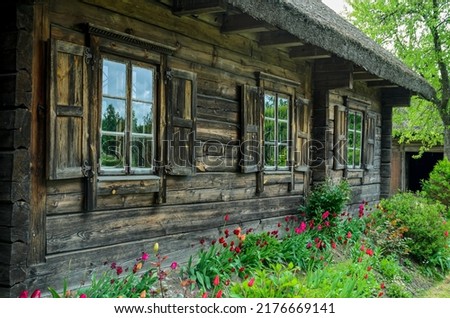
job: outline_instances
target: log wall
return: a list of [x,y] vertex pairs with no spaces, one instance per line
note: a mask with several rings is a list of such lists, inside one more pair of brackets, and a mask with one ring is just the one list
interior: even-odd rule
[[[239,165],[241,129],[242,86],[258,86],[257,72],[261,72],[299,84],[295,94],[313,105],[313,137],[325,147],[311,155],[315,169],[312,175],[314,181],[323,181],[325,177],[348,178],[353,190],[352,204],[377,200],[380,191],[381,123],[377,121],[374,168],[370,171],[336,171],[332,169],[332,147],[334,120],[330,103],[342,103],[343,96],[363,97],[370,102],[372,111],[380,113],[379,96],[362,85],[353,90],[313,91],[312,62],[292,60],[285,49],[261,48],[251,35],[222,34],[216,21],[173,15],[167,1],[49,0],[33,4],[5,5],[1,13],[9,17],[6,27],[0,32],[7,40],[2,43],[0,71],[1,88],[0,123],[0,164],[8,169],[0,171],[0,296],[16,297],[22,289],[46,289],[48,285],[60,290],[65,279],[71,288],[79,287],[89,280],[89,275],[105,263],[131,261],[158,242],[162,252],[174,260],[183,261],[198,248],[200,239],[210,240],[217,237],[225,215],[230,215],[230,226],[239,225],[263,230],[268,229],[285,216],[296,212],[310,186],[311,170],[288,172],[264,173],[263,193],[256,192],[260,182],[257,173],[242,173]],[[165,176],[162,183],[153,179],[137,180],[132,178],[118,182],[99,177],[95,185],[95,207],[88,211],[85,202],[89,194],[84,179],[50,180],[46,175],[47,158],[46,139],[48,126],[50,42],[60,40],[89,47],[89,38],[85,29],[86,22],[177,48],[165,61],[169,66],[196,74],[196,174],[191,176]],[[138,58],[155,61],[155,53],[144,50]],[[114,41],[106,42],[110,49],[119,49]],[[164,201],[159,191],[164,186]],[[98,110],[94,100],[93,114]],[[122,55],[130,54],[123,48]]]

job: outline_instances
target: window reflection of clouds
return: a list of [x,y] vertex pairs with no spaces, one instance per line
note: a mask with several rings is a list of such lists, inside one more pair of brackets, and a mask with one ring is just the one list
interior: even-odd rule
[[105,59],[103,62],[103,94],[106,95],[118,97],[125,97],[126,85],[126,65],[122,63],[117,62]]

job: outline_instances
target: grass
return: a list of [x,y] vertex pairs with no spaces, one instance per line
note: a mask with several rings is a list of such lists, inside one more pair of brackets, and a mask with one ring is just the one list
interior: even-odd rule
[[426,298],[450,298],[450,275],[448,275],[444,280],[436,284],[432,287],[424,291],[423,294],[419,295],[419,297]]

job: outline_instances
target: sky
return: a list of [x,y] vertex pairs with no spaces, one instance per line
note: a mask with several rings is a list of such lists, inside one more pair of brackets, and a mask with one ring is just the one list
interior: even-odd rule
[[344,11],[344,9],[345,5],[344,0],[322,0],[323,3],[327,5],[327,6],[331,8],[338,13],[340,13]]

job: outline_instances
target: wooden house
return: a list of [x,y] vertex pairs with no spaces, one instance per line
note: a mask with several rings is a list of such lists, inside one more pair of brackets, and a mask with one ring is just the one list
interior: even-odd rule
[[374,202],[390,194],[391,128],[392,106],[407,106],[413,93],[432,98],[435,92],[427,82],[318,0],[64,0],[19,0],[1,2],[0,119],[0,297],[15,297],[24,289],[61,287],[65,278],[73,288],[88,278],[90,271],[107,262],[132,260],[157,242],[172,260],[183,260],[199,239],[215,237],[227,214],[231,223],[263,229],[277,219],[296,212],[312,184],[326,180],[347,178],[352,186],[352,205],[363,201]]

